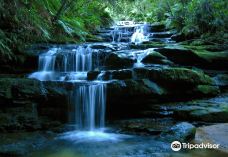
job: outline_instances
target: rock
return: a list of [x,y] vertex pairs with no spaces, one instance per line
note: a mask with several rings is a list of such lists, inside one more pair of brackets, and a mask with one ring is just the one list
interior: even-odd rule
[[195,66],[200,68],[218,70],[224,70],[228,68],[228,55],[227,51],[213,52],[211,52],[206,50],[205,51],[206,47],[194,46],[181,46],[174,45],[170,46],[167,46],[169,47],[155,49],[155,51],[156,51],[165,56],[171,61],[177,64],[189,66]]
[[169,46],[171,47],[159,48],[154,50],[165,56],[171,61],[177,64],[185,65],[198,66],[202,65],[207,63],[207,61],[200,57],[191,50],[185,48],[180,46]]
[[168,131],[165,131],[160,134],[160,139],[166,141],[170,142],[177,141],[184,142],[188,142],[195,138],[196,128],[191,124],[186,122],[183,122],[179,123],[170,128]]
[[215,96],[219,94],[220,92],[220,90],[218,86],[204,85],[198,85],[195,90],[195,92],[199,94],[199,95],[210,96]]
[[175,34],[171,36],[171,39],[177,42],[185,41],[186,40],[186,36],[182,33],[177,33],[179,34]]
[[[135,80],[127,79],[129,80],[119,81],[113,81],[108,83],[107,86],[107,109],[106,111],[108,119],[112,119],[116,118],[125,117],[125,118],[130,117],[137,115],[139,115],[141,110],[147,106],[143,105],[149,102],[158,100],[158,96],[163,94],[166,91],[160,87],[155,83],[150,81],[151,80]],[[129,108],[131,108],[131,112],[129,112]]]
[[43,134],[36,132],[32,133],[28,133],[24,132],[26,133],[5,134],[1,134],[1,135],[0,139],[2,143],[0,145],[0,156],[7,157],[18,157],[31,156],[32,152],[34,152],[44,148],[50,145],[50,139],[53,139],[53,135],[47,134]]
[[167,67],[169,68],[151,69],[149,71],[149,78],[154,81],[164,85],[171,86],[184,85],[184,86],[193,85],[209,85],[213,83],[212,79],[207,75],[206,75],[202,72],[185,68],[175,68]]
[[166,57],[155,51],[152,50],[154,49],[148,49],[147,51],[147,55],[142,61],[144,60],[145,62],[147,59],[146,57],[148,56],[149,58],[148,59],[155,59],[159,60],[164,59],[168,59]]
[[114,51],[115,50],[111,44],[92,44],[90,47],[90,48],[95,49],[106,49]]
[[166,28],[164,24],[159,23],[155,23],[151,25],[150,26],[150,31],[153,32],[160,32],[165,31]]
[[67,109],[68,101],[67,94],[66,90],[70,90],[67,85],[60,84],[52,82],[47,82],[43,83],[39,81],[30,79],[22,78],[4,78],[0,80],[2,87],[0,90],[0,107],[1,111],[0,113],[1,119],[0,128],[3,132],[10,131],[24,130],[31,131],[38,130],[42,129],[42,117],[48,117],[49,121],[55,120],[53,121],[65,122],[67,119]]
[[186,31],[183,33],[178,33],[171,36],[171,39],[177,42],[180,42],[193,39],[199,37],[200,35],[198,31],[194,30],[190,31],[186,32]]
[[122,80],[129,79],[133,78],[133,75],[131,70],[120,70],[116,71],[113,71],[112,74],[112,79],[117,79]]
[[141,67],[139,68],[135,68],[133,69],[135,77],[138,79],[149,78],[149,75],[150,69],[145,67]]
[[114,126],[115,127],[120,130],[121,133],[135,134],[140,135],[156,135],[160,134],[163,131],[168,130],[172,125],[173,127],[174,123],[172,119],[164,118],[158,118],[154,119],[148,118],[139,118],[141,119],[136,119],[118,120],[113,122]]
[[87,80],[95,80],[100,73],[99,71],[89,71],[87,74]]
[[150,51],[142,60],[141,62],[147,64],[170,64],[171,66],[172,62],[168,61],[166,57],[155,51]]
[[118,55],[114,53],[112,53],[108,55],[105,60],[105,66],[112,68],[120,68],[129,67],[133,66],[134,62],[136,62],[136,60],[130,59],[126,57],[121,57]]
[[152,68],[147,68],[143,67],[145,68],[134,68],[134,74],[136,79],[142,79],[146,78],[154,82],[160,87],[166,90],[166,91],[167,96],[175,98],[179,97],[180,98],[184,98],[188,97],[190,98],[194,97],[213,96],[219,93],[220,89],[216,86],[213,86],[213,81],[209,76],[204,74],[203,72],[189,69],[185,68],[160,67]]
[[227,133],[228,129],[228,123],[221,123],[223,124],[219,124],[207,126],[197,128],[196,133],[195,142],[197,143],[201,143],[208,144],[206,143],[215,144],[219,144],[218,150],[222,151],[223,152],[228,153],[228,137]]
[[190,103],[185,106],[183,106],[180,108],[175,110],[174,113],[174,117],[177,119],[192,121],[209,122],[228,122],[228,106],[227,102],[212,102],[208,101],[210,102],[202,102]]

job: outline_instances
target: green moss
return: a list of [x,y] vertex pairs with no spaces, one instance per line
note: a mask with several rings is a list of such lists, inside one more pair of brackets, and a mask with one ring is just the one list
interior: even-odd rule
[[219,90],[220,91],[218,87],[217,86],[203,85],[198,85],[197,87],[197,91],[205,95],[215,95],[219,94]]

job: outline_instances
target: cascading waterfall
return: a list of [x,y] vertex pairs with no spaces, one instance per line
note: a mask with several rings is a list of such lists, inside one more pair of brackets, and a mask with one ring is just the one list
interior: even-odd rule
[[55,62],[56,58],[55,54],[58,52],[58,48],[54,48],[50,49],[47,53],[43,54],[42,53],[39,57],[39,68],[38,66],[39,71],[54,71],[55,69]]
[[112,36],[112,40],[113,44],[115,42],[120,42],[123,35],[121,30],[120,29],[120,28],[115,26],[113,31],[111,32]]
[[75,128],[79,130],[87,130],[92,131],[96,129],[103,128],[105,124],[105,114],[106,92],[106,84],[99,82],[86,82],[87,72],[96,68],[93,64],[93,53],[92,49],[88,46],[86,47],[80,46],[75,49],[68,49],[52,48],[39,56],[39,71],[34,73],[29,76],[29,78],[34,78],[43,81],[69,81],[74,82],[75,88],[72,93],[69,93],[70,99],[71,104],[74,112],[70,114],[70,122],[74,124]]
[[145,37],[143,33],[144,33],[143,28],[142,26],[138,27],[137,27],[134,33],[131,38],[131,42],[136,44],[136,45],[140,44],[144,41]]
[[93,85],[84,85],[80,86],[73,91],[72,100],[71,98],[73,104],[75,104],[74,109],[73,116],[71,116],[71,121],[75,123],[76,125],[76,129],[85,130],[90,130],[90,131],[94,130],[98,128],[104,128],[105,124],[105,113],[106,93],[106,89],[105,84],[97,84]]

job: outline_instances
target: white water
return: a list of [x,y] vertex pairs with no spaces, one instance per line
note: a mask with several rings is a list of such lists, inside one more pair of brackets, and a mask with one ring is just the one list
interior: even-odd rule
[[34,73],[29,76],[29,78],[33,78],[42,81],[60,81],[64,82],[69,81],[74,83],[75,89],[69,94],[71,107],[70,116],[70,123],[73,124],[76,130],[91,131],[105,127],[105,116],[106,94],[106,84],[99,82],[87,82],[87,72],[97,67],[93,67],[93,53],[92,49],[88,46],[86,47],[80,46],[75,49],[68,49],[52,48],[47,51],[39,56],[39,71]]
[[148,41],[148,37],[146,36],[147,32],[146,33],[147,27],[146,29],[147,25],[145,24],[143,25],[139,25],[141,26],[136,27],[135,31],[132,36],[131,38],[131,42],[135,44],[136,45],[140,44],[145,41]]
[[92,58],[93,53],[91,48],[89,47],[84,47],[80,46],[76,49],[69,50],[65,50],[58,48],[52,48],[45,53],[41,54],[39,57],[39,71],[31,74],[28,78],[33,78],[37,79],[41,81],[74,81],[86,79],[87,73],[85,72],[89,71],[93,69],[93,63]]
[[105,113],[106,95],[106,91],[105,84],[100,83],[102,84],[88,85],[82,85],[77,88],[77,86],[73,92],[71,100],[73,105],[74,104],[75,104],[73,113],[71,117],[71,121],[75,124],[75,128],[81,130],[89,130],[91,131],[97,128],[104,128],[105,126]]
[[39,58],[39,70],[42,71],[54,71],[55,67],[56,53],[57,53],[59,49],[57,48],[52,48],[47,52],[45,53],[40,55]]

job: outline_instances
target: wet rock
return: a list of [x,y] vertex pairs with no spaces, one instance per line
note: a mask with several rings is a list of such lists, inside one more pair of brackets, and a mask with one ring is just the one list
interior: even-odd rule
[[170,65],[173,63],[170,61],[168,61],[166,57],[155,51],[150,51],[142,60],[141,62],[147,64],[166,64]]
[[140,79],[148,79],[157,84],[164,89],[166,89],[166,94],[171,95],[175,98],[179,95],[179,97],[194,96],[194,95],[199,97],[206,96],[210,96],[215,95],[219,93],[219,89],[217,86],[213,86],[213,81],[209,76],[204,74],[203,72],[185,68],[160,67],[155,67],[157,68],[134,68],[134,70],[135,78]]
[[149,78],[149,74],[150,70],[148,68],[144,67],[139,67],[141,68],[136,68],[132,69],[134,70],[135,77],[139,79],[145,78]]
[[211,122],[228,122],[228,106],[227,102],[212,102],[208,101],[210,102],[202,102],[190,103],[185,106],[185,105],[180,108],[175,110],[174,113],[174,117],[177,119],[192,121]]
[[197,128],[196,133],[195,141],[198,143],[203,143],[207,144],[208,143],[215,144],[219,144],[218,150],[228,153],[228,133],[227,135],[228,127],[228,123],[221,123],[223,124],[219,124],[207,126]]
[[160,139],[166,141],[170,142],[177,141],[184,142],[188,142],[195,138],[196,128],[191,124],[186,122],[183,122],[179,123],[175,125],[168,130],[161,133],[160,135]]
[[2,87],[0,91],[0,107],[1,111],[0,113],[1,119],[0,128],[3,132],[8,131],[26,130],[29,131],[39,130],[42,129],[42,122],[41,117],[47,117],[50,121],[54,120],[58,120],[61,122],[66,121],[67,117],[67,103],[68,105],[66,90],[70,90],[68,86],[52,82],[48,83],[49,82],[42,83],[39,81],[30,79],[14,78],[4,78],[0,80]]
[[99,71],[89,71],[87,74],[87,79],[90,80],[95,80],[100,73]]
[[155,49],[155,51],[156,51],[165,56],[171,61],[177,64],[191,66],[195,66],[200,68],[218,70],[224,70],[228,68],[228,55],[227,51],[213,52],[205,50],[206,48],[207,47],[193,46],[179,46],[173,45],[168,47]]
[[129,79],[133,78],[133,75],[131,70],[120,70],[116,71],[113,71],[112,74],[112,79],[117,79],[122,80]]
[[154,50],[165,56],[170,60],[175,63],[177,64],[186,65],[199,66],[207,63],[207,61],[200,57],[191,50],[187,49],[183,47],[177,46],[171,46],[173,47],[169,47],[156,49]]
[[168,130],[172,125],[173,127],[174,123],[171,119],[166,118],[162,119],[156,118],[158,119],[142,118],[140,119],[134,119],[124,120],[120,120],[113,122],[113,126],[119,129],[120,132],[123,133],[142,135],[157,135],[159,134],[163,131]]
[[165,85],[186,85],[184,86],[193,85],[203,85],[212,84],[213,81],[212,80],[208,75],[206,75],[202,72],[185,68],[173,68],[167,67],[169,68],[151,69],[149,71],[149,77],[150,79]]
[[7,157],[22,157],[31,155],[31,153],[40,149],[48,145],[49,140],[47,139],[52,137],[49,135],[43,135],[40,133],[28,133],[24,132],[26,133],[21,133],[5,134],[1,134],[1,138],[0,139],[2,143],[0,145],[0,156]]
[[94,44],[90,46],[90,48],[95,49],[108,49],[114,51],[115,50],[114,47],[110,44]]
[[134,63],[135,61],[136,63],[136,60],[130,59],[126,57],[122,57],[114,53],[112,53],[108,55],[105,60],[105,66],[112,68],[116,68],[131,67]]
[[195,92],[199,95],[210,96],[214,96],[219,94],[220,92],[220,90],[218,86],[204,85],[199,85],[195,88]]

